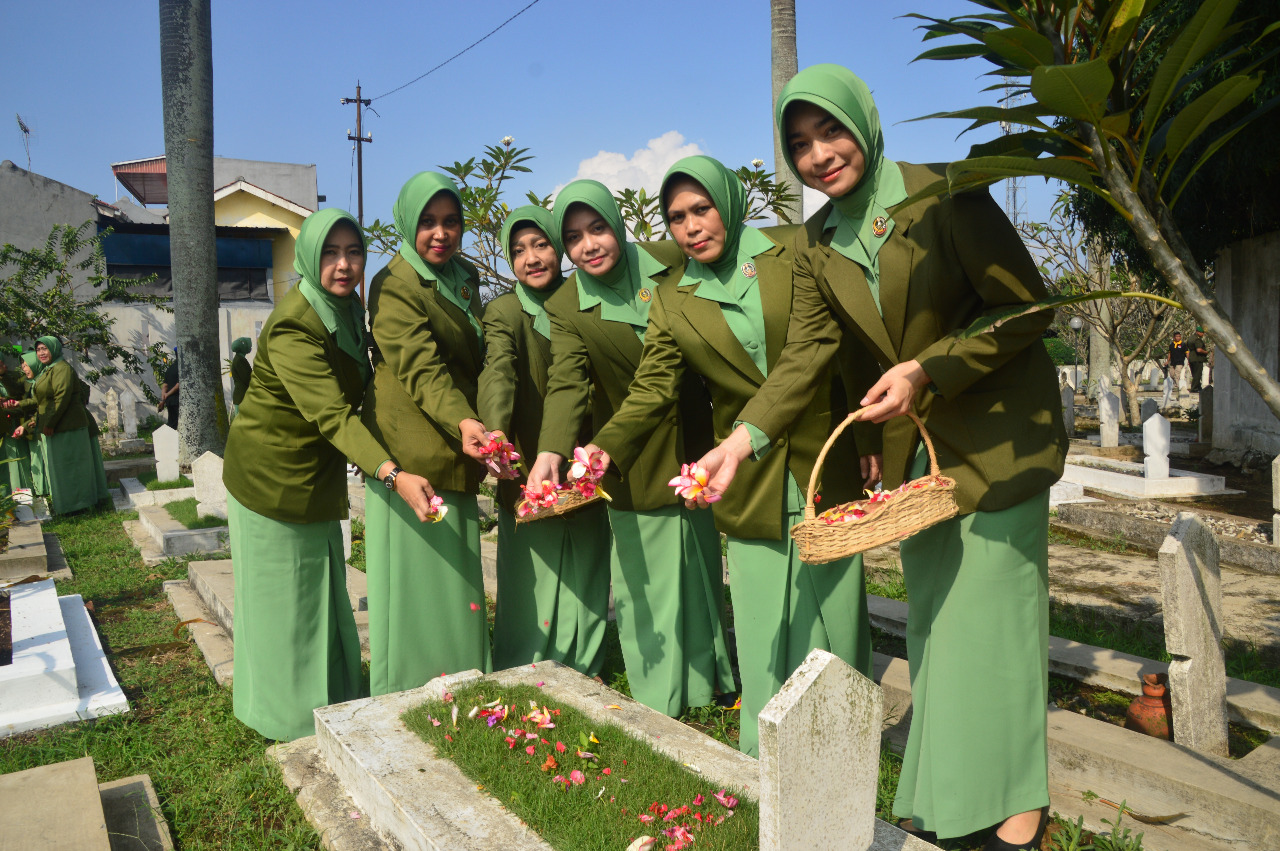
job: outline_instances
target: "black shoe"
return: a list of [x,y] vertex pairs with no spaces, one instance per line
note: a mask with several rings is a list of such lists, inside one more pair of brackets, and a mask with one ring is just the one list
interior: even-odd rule
[[931,844],[937,844],[938,838],[936,832],[916,828],[913,823],[912,819],[899,819],[896,826],[901,830],[911,835]]
[[984,844],[983,851],[1039,851],[1041,846],[1048,822],[1048,806],[1042,808],[1038,829],[1032,839],[1022,844],[1012,844],[1002,839],[993,831]]

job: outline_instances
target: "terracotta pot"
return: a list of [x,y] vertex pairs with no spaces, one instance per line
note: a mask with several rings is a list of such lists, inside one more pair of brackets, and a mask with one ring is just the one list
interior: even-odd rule
[[1145,674],[1143,678],[1143,694],[1133,700],[1126,714],[1125,728],[1137,731],[1154,737],[1171,740],[1170,720],[1171,702],[1165,683],[1167,678],[1165,674]]

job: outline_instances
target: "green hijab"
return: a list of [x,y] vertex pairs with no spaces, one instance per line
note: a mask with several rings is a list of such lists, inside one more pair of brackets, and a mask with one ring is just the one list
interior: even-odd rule
[[754,265],[749,263],[753,257],[773,247],[772,241],[756,228],[747,226],[743,221],[747,207],[747,190],[738,177],[718,160],[704,155],[695,155],[678,160],[667,172],[662,181],[660,209],[664,223],[670,229],[667,211],[667,190],[677,176],[690,177],[705,189],[720,216],[726,231],[724,250],[718,259],[706,264],[691,258],[681,284],[705,283],[714,277],[736,297],[751,285],[755,276]]
[[32,370],[32,381],[39,377],[45,368],[44,364],[40,362],[34,350],[22,353],[22,361]]
[[543,290],[537,290],[517,281],[515,291],[524,312],[532,318],[534,330],[545,338],[550,339],[550,323],[545,308],[545,302],[563,283],[560,267],[563,254],[563,248],[555,227],[555,220],[552,212],[538,205],[524,205],[510,212],[501,229],[501,243],[508,266],[514,266],[510,240],[513,231],[521,226],[538,228],[548,238],[556,254],[555,278]]
[[599,277],[578,268],[575,274],[578,282],[580,308],[584,310],[601,303],[601,319],[631,324],[642,340],[652,296],[650,289],[643,285],[643,280],[662,271],[665,267],[651,256],[626,240],[626,231],[621,213],[614,196],[604,184],[594,180],[583,179],[570,182],[556,197],[554,206],[555,232],[563,245],[563,230],[568,211],[575,204],[584,204],[598,213],[612,230],[622,249],[618,263],[608,272]]
[[230,350],[234,353],[244,355],[249,353],[253,344],[249,337],[241,337],[234,340],[230,346]]
[[[878,252],[892,231],[894,223],[887,210],[906,198],[905,184],[896,163],[884,157],[884,144],[879,116],[868,85],[848,69],[834,64],[819,64],[801,71],[786,84],[779,96],[775,110],[775,121],[782,138],[786,138],[785,113],[788,106],[797,101],[810,103],[828,112],[855,136],[865,158],[864,173],[855,188],[843,197],[832,199],[833,209],[824,226],[837,228],[830,246],[868,271],[868,283],[879,307]],[[787,165],[800,178],[785,141],[782,147]]]
[[325,240],[333,228],[342,221],[349,224],[359,236],[367,257],[367,246],[363,232],[355,218],[348,212],[335,208],[328,208],[312,214],[304,220],[295,244],[295,269],[301,278],[299,288],[341,350],[358,362],[366,379],[370,370],[365,336],[364,307],[356,293],[343,297],[336,296],[324,289],[320,282],[321,259]]
[[462,200],[456,185],[448,176],[437,172],[424,171],[410,178],[401,189],[393,209],[395,223],[402,237],[399,253],[422,278],[437,282],[437,291],[466,314],[478,333],[482,335],[479,321],[472,313],[470,305],[470,293],[464,298],[462,294],[469,273],[458,262],[457,252],[439,267],[428,263],[418,254],[415,246],[418,221],[424,208],[438,193],[447,192],[457,203],[460,217],[462,213]]
[[51,366],[61,360],[63,347],[59,339],[51,335],[37,338],[36,343],[38,344],[43,343],[49,350],[51,354],[51,361],[47,366]]

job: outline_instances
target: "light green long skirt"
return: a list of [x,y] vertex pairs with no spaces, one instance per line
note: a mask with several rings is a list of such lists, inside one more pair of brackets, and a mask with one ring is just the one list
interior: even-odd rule
[[588,676],[598,676],[603,660],[609,596],[609,524],[605,508],[597,505],[556,517],[519,524],[505,508],[498,508],[497,598],[493,637],[494,669],[501,670],[548,659],[565,664]]
[[55,433],[51,436],[43,435],[39,439],[50,496],[50,510],[52,514],[65,514],[96,506],[101,501],[109,497],[103,463],[97,440],[87,428]]
[[314,708],[362,697],[360,644],[348,594],[340,522],[292,523],[274,520],[252,512],[228,493],[228,517],[234,579],[234,666],[233,699],[235,717],[269,739],[288,741],[315,733]]
[[2,436],[3,445],[0,449],[0,461],[10,461],[0,468],[0,483],[5,483],[11,492],[32,488],[32,473],[30,455],[30,443],[24,438],[15,438],[11,436]]
[[471,669],[490,671],[490,648],[480,554],[478,513],[475,495],[437,490],[449,510],[443,522],[422,524],[406,503],[377,480],[366,478],[366,517],[365,536],[371,657],[370,662],[371,692],[375,696],[419,687],[439,675]]
[[1048,580],[1047,575],[1048,491],[1001,511],[978,512],[951,519],[902,541],[901,554],[909,604],[907,637],[913,712],[893,813],[945,838],[964,835],[1048,804],[1047,721]]
[[608,510],[612,532],[611,567],[615,611],[621,646],[632,697],[650,707],[675,718],[685,707],[707,705],[716,693],[735,690],[725,636],[723,618],[723,584],[719,540],[711,513],[677,505],[646,511]]
[[820,565],[803,564],[789,530],[804,517],[804,502],[799,487],[788,475],[783,519],[784,539],[777,541],[728,538],[728,558],[739,671],[742,687],[739,748],[743,752],[758,757],[758,714],[813,648],[820,648],[835,654],[868,677],[872,676],[872,652],[862,555]]

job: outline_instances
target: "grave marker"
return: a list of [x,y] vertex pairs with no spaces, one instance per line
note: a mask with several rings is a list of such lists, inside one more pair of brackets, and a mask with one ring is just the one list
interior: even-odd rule
[[1158,558],[1162,584],[1164,626],[1167,651],[1174,657],[1169,666],[1169,677],[1174,741],[1200,752],[1224,757],[1228,755],[1226,688],[1221,622],[1222,609],[1218,544],[1212,532],[1195,514],[1180,511],[1160,550]]
[[761,851],[802,848],[822,851],[864,851],[872,845],[875,828],[875,803],[883,712],[883,694],[880,687],[833,654],[815,648],[759,714],[760,782],[759,810]]
[[1140,409],[1140,418],[1144,424],[1150,417],[1159,413],[1159,404],[1153,399],[1146,399],[1141,402]]
[[1063,419],[1066,433],[1069,437],[1075,434],[1075,419],[1074,404],[1075,390],[1069,385],[1064,385],[1061,389],[1061,400],[1063,415]]
[[115,435],[120,431],[121,421],[121,413],[120,408],[119,395],[116,390],[113,388],[108,390],[104,396],[105,418],[106,429],[109,434]]
[[1273,512],[1273,527],[1272,542],[1273,546],[1280,546],[1280,455],[1273,459],[1272,468]]
[[1163,395],[1161,403],[1161,410],[1166,410],[1171,406],[1173,389],[1173,382],[1171,378],[1166,377],[1163,384]]
[[1098,410],[1100,433],[1100,447],[1117,447],[1119,438],[1119,427],[1120,401],[1118,396],[1109,390],[1105,390],[1098,395]]
[[127,387],[124,392],[120,395],[122,430],[125,438],[136,438],[138,433],[137,412],[138,399],[135,393]]
[[1157,413],[1143,423],[1143,450],[1146,457],[1144,461],[1144,478],[1151,480],[1164,480],[1169,478],[1169,453],[1171,438],[1171,428],[1169,420]]
[[1199,409],[1198,432],[1200,442],[1211,442],[1214,422],[1214,391],[1212,386],[1204,386],[1199,392]]
[[167,425],[162,425],[154,431],[152,436],[153,446],[153,453],[157,463],[156,472],[157,480],[163,482],[176,481],[179,477],[179,466],[178,462],[179,442],[178,432]]
[[211,451],[207,451],[192,464],[192,476],[197,502],[197,516],[214,516],[226,519],[227,515],[227,493],[223,480],[223,459]]

